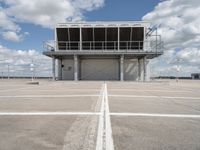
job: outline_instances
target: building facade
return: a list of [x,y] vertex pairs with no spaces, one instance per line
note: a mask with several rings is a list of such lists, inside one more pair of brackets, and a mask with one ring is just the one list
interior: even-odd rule
[[192,73],[191,76],[192,79],[196,79],[199,80],[200,78],[200,73]]
[[150,73],[148,65],[151,59],[162,55],[163,42],[161,40],[161,36],[157,34],[157,29],[149,28],[149,22],[144,22],[125,21],[121,22],[91,22],[69,23],[58,24],[55,30],[55,42],[44,42],[45,50],[43,54],[52,58],[53,62],[53,78],[60,80],[115,80],[146,81],[150,79]]

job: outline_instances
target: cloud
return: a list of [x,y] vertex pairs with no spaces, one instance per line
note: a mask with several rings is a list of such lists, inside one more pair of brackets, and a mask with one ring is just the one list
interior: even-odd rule
[[4,10],[5,9],[1,7],[1,4],[0,7],[0,29],[3,30],[9,30],[16,31],[20,31],[21,29],[12,19],[8,17]]
[[34,74],[37,76],[51,76],[51,59],[38,52],[35,50],[26,50],[28,51],[10,49],[1,45],[0,46],[0,66],[1,74],[6,75],[8,74],[8,64],[11,71],[10,74],[14,76],[31,76],[32,74],[32,72],[30,70],[30,64],[33,63],[34,65]]
[[18,34],[12,31],[6,31],[8,32],[3,32],[2,35],[4,39],[9,40],[14,42],[18,42],[22,41],[23,37],[22,39],[22,35],[18,35]]
[[28,32],[21,33],[12,31],[5,31],[7,32],[2,32],[2,34],[1,34],[4,39],[7,40],[14,42],[22,42],[26,36],[30,35],[30,33]]
[[86,11],[91,11],[100,7],[104,5],[104,0],[41,0],[34,0],[30,1],[24,0],[2,0],[0,1],[6,5],[6,7],[2,9],[6,14],[9,19],[14,18],[16,22],[33,23],[31,24],[39,25],[46,28],[52,28],[58,23],[62,23],[67,21],[68,20],[76,21],[77,20],[81,20],[85,17],[83,17],[83,13]]
[[[200,61],[198,58],[200,51],[200,44],[199,46],[200,38],[200,16],[199,18],[200,10],[200,0],[166,0],[159,3],[152,12],[150,12],[143,17],[142,20],[150,21],[154,24],[159,25],[158,33],[162,35],[163,40],[165,44],[165,51],[164,55],[157,59],[161,61],[153,60],[153,65],[158,66],[157,73],[162,72],[164,76],[172,70],[174,70],[174,66],[180,58],[181,75],[185,76],[189,76],[191,72],[200,72],[200,68],[199,67]],[[173,75],[173,71],[171,72]]]
[[22,33],[20,33],[22,29],[21,28],[19,24],[22,23],[28,23],[41,26],[45,28],[54,28],[56,24],[61,23],[68,21],[77,21],[84,20],[84,15],[83,15],[85,11],[91,11],[99,8],[103,6],[104,4],[104,0],[33,0],[29,1],[25,0],[0,0],[0,27],[1,35],[2,35],[4,39],[16,42],[22,41],[23,39]]

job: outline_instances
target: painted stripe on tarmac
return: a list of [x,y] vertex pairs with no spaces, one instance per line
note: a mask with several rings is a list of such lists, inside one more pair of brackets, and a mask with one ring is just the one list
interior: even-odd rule
[[176,97],[166,96],[153,96],[149,95],[145,96],[141,95],[111,95],[113,94],[107,96],[112,97],[125,97],[123,98],[129,97],[144,98],[157,98],[172,99],[189,99],[200,100],[200,97],[178,97],[174,96]]
[[105,82],[105,117],[106,121],[105,119],[106,123],[106,150],[114,150],[114,145],[113,143],[112,130],[110,116],[109,106],[108,97],[107,89],[107,85]]
[[96,145],[96,150],[103,150],[103,144],[104,140],[103,142],[104,130],[104,87],[102,83],[102,87],[101,89],[99,98],[101,99],[101,106],[100,111],[101,113],[99,117],[98,126],[97,138],[96,142],[97,140]]
[[107,85],[105,82],[103,85],[103,93],[101,107],[101,114],[103,114],[99,116],[99,121],[98,132],[97,139],[96,150],[114,150],[114,147],[112,133],[111,123],[110,116],[109,107],[108,98],[107,89]]
[[191,93],[193,91],[189,90],[191,91],[187,90],[172,90],[174,91],[168,90],[145,90],[131,89],[109,89],[109,91],[131,91],[135,92],[133,91],[146,92],[163,92],[176,93],[182,93],[187,92]]
[[102,113],[96,112],[0,112],[0,116],[52,116],[50,115],[54,116],[55,114],[55,116],[64,115],[99,115]]
[[96,95],[16,95],[10,96],[4,95],[6,96],[0,96],[0,98],[38,98],[36,97],[43,98],[51,98],[52,96],[52,98],[67,97],[87,97],[96,96],[100,96],[98,95],[94,94]]
[[179,118],[200,118],[200,115],[193,115],[179,114],[161,114],[147,113],[110,113],[110,115],[115,116],[128,116],[143,117],[164,117]]

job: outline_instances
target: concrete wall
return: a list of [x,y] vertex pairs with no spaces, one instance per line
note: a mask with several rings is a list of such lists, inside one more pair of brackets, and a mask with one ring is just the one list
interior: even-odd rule
[[[77,67],[78,75],[78,80],[120,80],[120,59],[118,58],[114,59],[110,58],[111,59],[105,58],[87,58],[89,59],[83,58],[85,59],[78,59],[78,69]],[[123,69],[124,73],[124,80],[127,81],[144,81],[144,64],[143,59],[140,59],[140,78],[139,75],[139,64],[137,59],[124,59],[124,65]],[[63,59],[61,60],[57,60],[56,67],[56,75],[57,79],[62,80],[74,80],[74,59]],[[149,81],[150,79],[150,60],[146,60],[146,76],[145,81]]]
[[151,70],[150,69],[150,60],[147,60],[146,65],[147,69],[146,80],[144,81],[150,81]]
[[74,60],[72,59],[63,59],[62,62],[63,67],[62,68],[62,80],[74,80]]
[[128,80],[137,81],[138,79],[138,60],[136,59],[125,59],[124,62],[124,80]]
[[119,80],[119,60],[117,59],[82,59],[84,60],[80,60],[81,67],[80,72],[81,75],[80,79],[83,80]]

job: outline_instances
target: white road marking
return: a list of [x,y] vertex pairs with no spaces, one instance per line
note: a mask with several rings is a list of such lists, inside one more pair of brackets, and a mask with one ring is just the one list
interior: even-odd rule
[[165,96],[161,96],[161,98],[170,99],[187,99],[200,100],[200,97],[173,97]]
[[114,150],[114,145],[113,143],[112,130],[110,116],[109,106],[108,97],[107,89],[107,85],[105,82],[105,115],[106,119],[105,117],[106,121],[105,119],[106,123],[106,150]]
[[0,98],[38,98],[36,97],[43,98],[57,98],[62,97],[60,98],[65,97],[85,97],[96,96],[100,96],[95,94],[94,95],[90,94],[92,95],[83,95],[85,94],[81,95],[82,94],[78,95],[14,95],[12,96],[8,95],[0,96]]
[[123,98],[130,97],[134,97],[138,98],[136,97],[141,98],[157,98],[172,99],[187,99],[200,100],[200,97],[179,97],[173,96],[175,97],[167,96],[153,96],[149,95],[145,96],[141,95],[114,95],[112,94],[107,96],[112,97],[125,97]]
[[[49,116],[70,115],[97,115],[102,116],[102,113],[100,112],[0,112],[0,116]],[[195,115],[177,114],[163,114],[145,113],[110,113],[110,115],[115,116],[127,116],[144,117],[163,117],[180,118],[200,118],[200,115]],[[100,141],[101,145],[98,146],[101,147],[103,142],[101,142],[102,140],[101,141],[103,134],[102,135],[103,131],[102,125],[103,127],[103,121],[100,121],[99,126],[102,128],[98,128],[101,130],[98,130],[98,135],[97,140],[98,138],[97,144]],[[108,134],[111,133],[112,133],[112,131],[108,131],[111,129],[107,129],[106,132],[106,133],[112,140],[112,134]],[[108,143],[109,143],[113,140],[109,141],[108,139]],[[108,125],[111,123],[107,123]],[[99,117],[102,118],[104,117]]]
[[135,92],[133,91],[146,92],[163,92],[176,93],[182,93],[187,92],[191,93],[193,91],[189,90],[172,90],[174,91],[168,90],[145,90],[131,89],[108,89],[111,91],[131,91]]
[[179,114],[161,114],[147,113],[110,113],[110,115],[115,116],[128,116],[143,117],[164,117],[179,118],[200,118],[200,115],[193,115]]
[[[97,91],[98,93],[99,89],[90,89],[84,88],[86,89],[60,89],[58,90],[63,92],[74,91],[88,91],[86,92],[91,91]],[[41,92],[42,91],[46,92],[51,91],[57,91],[57,89],[34,89],[34,91],[40,91]],[[23,92],[26,91],[33,91],[33,90],[32,90],[27,89],[23,90]]]
[[103,136],[104,128],[104,113],[103,115],[104,109],[104,87],[102,84],[101,93],[100,91],[101,104],[100,113],[101,113],[99,117],[98,129],[97,136],[96,150],[103,150],[103,138],[104,134]]
[[34,115],[41,116],[49,116],[49,115],[53,116],[56,115],[54,116],[65,115],[100,115],[100,113],[98,112],[0,112],[0,116],[36,116]]
[[111,94],[111,96],[109,93],[108,97],[125,97],[123,98],[130,97],[135,97],[148,98],[158,98],[158,96],[150,96],[136,95],[115,95]]
[[110,117],[109,107],[108,100],[107,87],[106,83],[104,83],[103,88],[101,108],[101,115],[99,117],[99,121],[98,132],[97,139],[96,150],[114,150],[113,139],[112,135],[112,131]]

